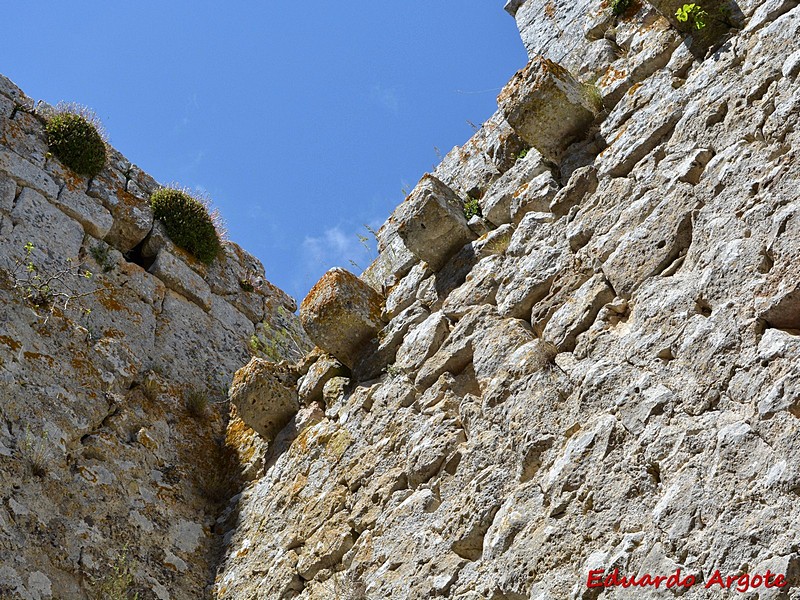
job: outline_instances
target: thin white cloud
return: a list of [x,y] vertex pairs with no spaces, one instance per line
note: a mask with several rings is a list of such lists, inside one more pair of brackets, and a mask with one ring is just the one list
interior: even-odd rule
[[396,116],[399,114],[400,104],[396,90],[393,88],[386,88],[379,84],[374,84],[370,90],[370,100],[374,102],[392,114]]
[[366,228],[362,227],[352,231],[347,231],[338,225],[324,230],[320,236],[306,236],[302,244],[304,260],[309,269],[315,271],[323,271],[335,266],[339,266],[355,272],[365,269],[375,257],[375,245],[372,236]]

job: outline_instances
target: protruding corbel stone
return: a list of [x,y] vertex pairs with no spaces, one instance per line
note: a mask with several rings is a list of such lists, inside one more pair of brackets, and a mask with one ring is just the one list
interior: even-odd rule
[[398,222],[397,231],[410,251],[421,260],[425,261],[432,270],[436,271],[442,267],[452,255],[477,236],[469,228],[463,209],[463,204],[456,194],[445,184],[431,174],[425,174],[407,199],[398,208],[393,217]]
[[272,441],[277,435],[290,421],[299,410],[298,394],[296,389],[298,374],[286,361],[275,363],[254,357],[247,365],[236,372],[229,393],[230,400],[236,407],[239,415],[244,422],[268,441]]
[[595,117],[595,106],[588,88],[577,80],[565,69],[553,61],[540,56],[530,61],[525,68],[517,72],[498,97],[498,103],[503,114],[518,136],[535,148],[548,160],[558,161],[566,148],[571,142],[585,134]]
[[341,268],[335,268],[330,270],[315,284],[301,304],[299,316],[304,329],[313,343],[334,356],[345,365],[351,368],[355,365],[362,350],[384,325],[381,315],[382,309],[382,299],[371,287],[351,273]]

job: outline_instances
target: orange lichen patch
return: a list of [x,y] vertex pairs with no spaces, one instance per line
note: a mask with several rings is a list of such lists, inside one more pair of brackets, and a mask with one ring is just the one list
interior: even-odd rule
[[98,379],[100,374],[95,365],[82,354],[76,354],[71,359],[70,364],[78,375],[81,376],[82,384],[88,388],[87,380],[92,381]]
[[241,462],[249,462],[252,458],[255,452],[255,448],[254,444],[256,433],[239,418],[231,419],[226,432],[225,444],[234,449],[237,453]]
[[69,191],[75,191],[84,189],[86,184],[84,179],[67,169],[63,169],[61,175],[63,178],[65,185]]
[[144,200],[132,194],[121,188],[116,189],[116,195],[120,202],[126,206],[134,207],[138,207],[146,203]]
[[102,306],[111,311],[120,311],[124,310],[132,314],[136,314],[134,312],[115,298],[116,289],[112,283],[104,280],[103,284],[105,289],[98,291],[97,296],[97,300]]
[[96,474],[91,470],[84,465],[80,465],[78,468],[80,475],[90,483],[97,483],[98,478]]
[[630,89],[626,92],[627,95],[631,95],[631,96],[642,86],[642,82],[638,82],[634,84],[633,84]]
[[525,193],[525,192],[528,188],[530,182],[527,182],[522,185],[513,193],[513,197],[516,198]]
[[25,351],[23,354],[24,358],[30,360],[42,360],[48,363],[52,368],[54,365],[54,360],[51,356],[39,353]]
[[8,336],[0,336],[0,343],[1,343],[9,347],[13,351],[19,350],[23,345],[19,342],[14,340]]
[[598,82],[598,85],[602,87],[606,86],[614,82],[625,78],[628,74],[625,69],[617,69],[610,67]]
[[302,431],[295,439],[292,443],[291,450],[296,451],[300,454],[304,454],[307,452],[309,443],[309,437],[313,428],[307,428]]
[[103,331],[103,337],[119,339],[124,337],[124,333],[120,330],[113,328],[109,328]]
[[308,479],[304,474],[298,473],[293,481],[290,493],[292,496],[296,496],[306,486]]
[[552,19],[554,19],[556,14],[556,8],[554,2],[550,0],[545,7],[544,10],[545,15]]

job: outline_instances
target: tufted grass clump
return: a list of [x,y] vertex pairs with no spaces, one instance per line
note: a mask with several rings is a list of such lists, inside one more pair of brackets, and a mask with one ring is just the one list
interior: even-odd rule
[[98,120],[88,109],[75,105],[59,105],[47,118],[45,129],[50,150],[62,163],[77,174],[92,177],[98,174],[103,168],[106,162],[107,151],[103,132]]
[[214,215],[210,214],[205,202],[184,190],[168,187],[159,190],[153,193],[150,199],[154,217],[162,222],[170,239],[178,246],[187,251],[203,263],[210,264],[219,253],[221,249],[221,241]]

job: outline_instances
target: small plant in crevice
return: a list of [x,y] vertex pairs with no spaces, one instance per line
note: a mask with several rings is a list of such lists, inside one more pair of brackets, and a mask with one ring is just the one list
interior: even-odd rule
[[96,599],[101,600],[139,600],[139,594],[132,589],[134,581],[132,562],[128,556],[128,549],[126,545],[121,554],[109,565],[108,571],[104,577],[93,582],[96,587],[97,594]]
[[600,89],[596,84],[591,83],[587,83],[583,85],[585,95],[591,104],[595,114],[601,113],[604,109],[604,105],[602,93]]
[[368,597],[366,593],[367,587],[360,575],[352,570],[341,574],[334,574],[323,584],[327,592],[338,600],[367,600]]
[[682,23],[686,23],[695,30],[700,30],[706,27],[706,19],[708,18],[708,14],[699,4],[691,3],[678,8],[675,14],[677,20]]
[[72,104],[59,104],[46,118],[45,130],[50,151],[66,166],[77,174],[92,177],[98,174],[105,165],[107,154],[105,137],[96,116],[87,108]]
[[92,257],[101,268],[103,273],[107,273],[113,270],[114,266],[111,260],[109,249],[109,246],[101,242],[90,247],[89,251]]
[[524,147],[517,155],[517,160],[522,159],[526,157],[530,149],[529,147]]
[[[296,361],[304,357],[306,353],[306,344],[299,333],[286,326],[274,326],[266,322],[261,324],[262,331],[261,335],[253,334],[248,342],[253,355],[276,362],[283,360]],[[279,307],[277,312],[279,317],[285,322],[287,315],[285,309]]]
[[210,264],[217,256],[222,248],[220,231],[222,227],[218,213],[209,211],[206,200],[193,195],[186,190],[170,187],[155,191],[150,198],[150,202],[154,217],[162,223],[170,239],[178,246],[187,251],[203,263]]
[[241,490],[242,484],[242,469],[237,452],[232,446],[227,443],[224,437],[214,438],[214,451],[205,456],[204,463],[195,475],[195,481],[199,492],[206,500],[215,505],[220,505],[227,501]]
[[31,433],[29,426],[26,426],[25,435],[18,450],[25,465],[30,472],[37,477],[43,477],[47,474],[48,466],[50,462],[49,441],[49,437],[46,430],[37,435]]
[[633,2],[633,0],[613,0],[611,4],[611,11],[614,16],[619,16],[625,13],[629,9]]
[[[34,257],[35,246],[29,241],[23,248],[24,252],[23,256],[15,258],[8,272],[12,282],[12,288],[22,293],[24,301],[29,305],[37,316],[41,316],[38,311],[46,311],[45,324],[57,309],[66,312],[70,305],[81,299],[97,293],[101,288],[83,292],[79,290],[83,281],[93,278],[92,272],[84,268],[80,261],[67,257],[65,266],[48,266],[37,262]],[[81,313],[89,314],[91,309],[78,307]]]
[[189,415],[197,419],[203,418],[207,413],[209,403],[208,396],[204,393],[198,390],[191,390],[186,394],[185,405],[186,409]]
[[469,220],[470,219],[475,216],[482,216],[481,208],[477,199],[476,198],[468,197],[466,201],[463,202],[463,210],[465,218]]
[[388,375],[390,379],[394,379],[403,375],[403,371],[393,363],[384,368],[384,372]]
[[262,283],[261,278],[256,276],[252,273],[247,273],[244,277],[240,278],[238,283],[241,290],[247,293],[252,293],[261,287]]

